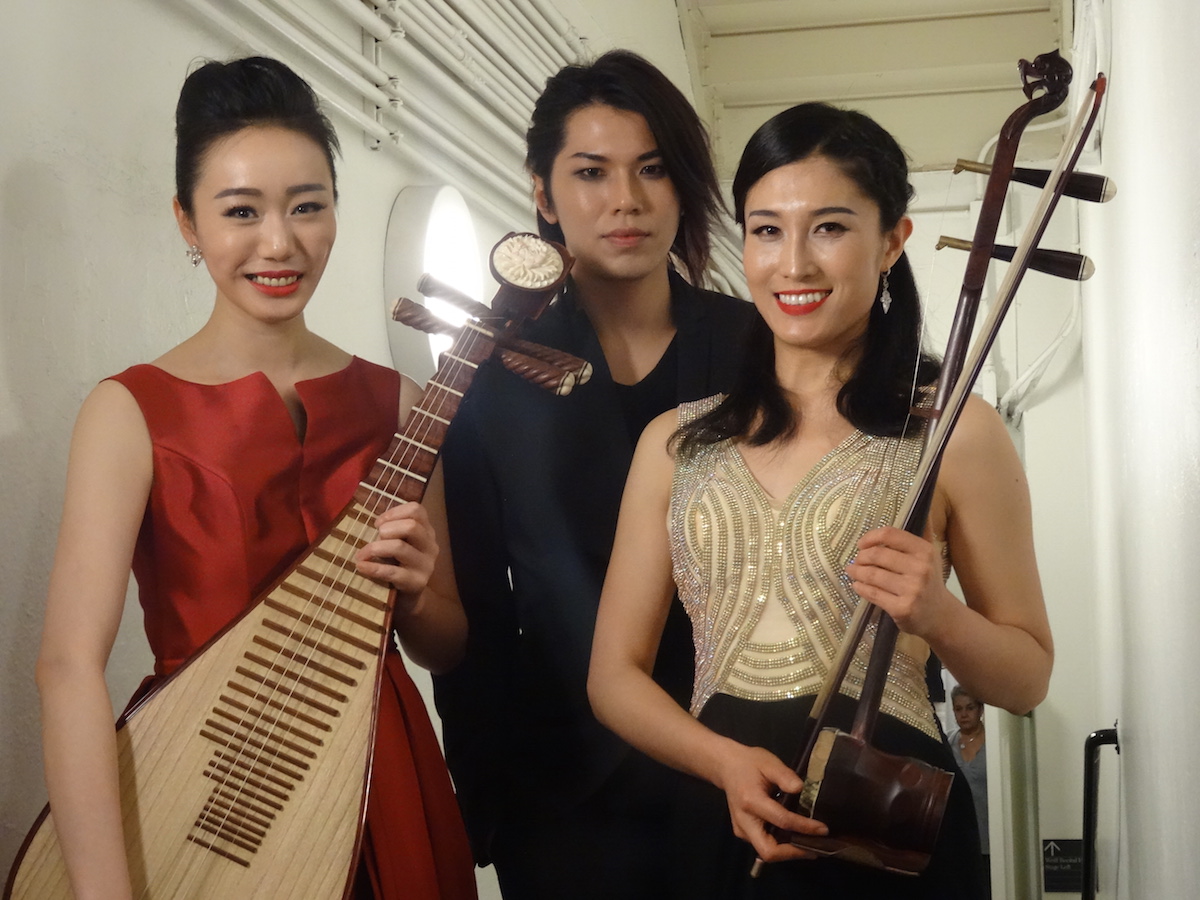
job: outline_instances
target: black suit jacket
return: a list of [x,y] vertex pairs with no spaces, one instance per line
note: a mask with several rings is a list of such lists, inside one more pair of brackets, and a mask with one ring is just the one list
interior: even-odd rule
[[[523,381],[492,360],[480,369],[452,424],[442,450],[451,543],[458,587],[470,623],[466,660],[450,674],[434,679],[436,703],[443,722],[446,755],[478,861],[484,865],[496,823],[512,816],[558,816],[592,795],[631,749],[594,719],[586,694],[586,681],[598,602],[613,541],[623,487],[634,450],[600,344],[591,324],[569,291],[523,331],[522,337],[586,358],[596,369],[590,382],[563,398]],[[751,303],[693,288],[672,272],[672,313],[677,330],[677,403],[729,390],[740,355],[743,332],[756,313]],[[689,700],[693,667],[692,641],[686,617],[676,603],[663,636],[655,677],[683,705]]]

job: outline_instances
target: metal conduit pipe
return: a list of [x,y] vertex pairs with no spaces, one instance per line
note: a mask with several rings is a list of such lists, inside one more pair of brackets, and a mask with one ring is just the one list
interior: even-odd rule
[[559,34],[564,41],[570,48],[576,61],[587,58],[589,54],[587,46],[574,27],[549,0],[527,0],[546,20],[554,31]]
[[382,89],[348,65],[332,56],[318,43],[280,17],[276,16],[252,0],[236,0],[241,7],[294,47],[301,50],[336,75],[338,81],[357,94],[379,107],[386,106],[395,98],[396,87],[386,83]]
[[[476,171],[466,172],[452,171],[441,164],[441,158],[434,154],[423,153],[408,143],[397,139],[397,135],[360,110],[349,105],[314,79],[313,86],[324,107],[379,141],[380,152],[388,152],[443,182],[457,186],[475,207],[488,213],[501,223],[519,223],[530,219],[528,196],[519,201],[504,190],[498,197],[496,186]],[[198,0],[190,0],[194,5]]]
[[370,5],[374,7],[380,17],[385,21],[391,20],[394,27],[399,27],[398,23],[395,22],[393,13],[396,5],[392,0],[366,0]]
[[442,133],[436,125],[429,122],[415,110],[404,105],[382,112],[384,118],[397,121],[401,127],[412,131],[438,151],[453,160],[467,172],[479,177],[481,168],[491,171],[493,177],[486,178],[486,182],[509,199],[519,203],[526,198],[527,191],[523,185],[513,180],[516,173],[512,169],[503,168],[485,154],[481,154],[472,142],[463,147]]
[[[508,80],[512,89],[528,99],[530,109],[541,93],[541,84],[529,77],[529,73],[512,64],[511,60],[506,58],[491,35],[484,37],[475,28],[455,7],[447,4],[443,0],[437,7],[442,16],[458,31],[467,36],[467,40],[490,62],[501,78]],[[421,5],[433,9],[435,0],[413,0]]]
[[500,14],[508,20],[515,32],[528,34],[532,39],[531,43],[537,46],[545,53],[547,58],[552,64],[552,71],[556,71],[572,59],[569,49],[559,43],[552,29],[548,28],[543,18],[536,15],[536,11],[527,7],[520,8],[510,0],[492,0]]
[[541,86],[525,76],[525,73],[515,69],[497,50],[488,40],[483,39],[459,13],[454,7],[441,0],[411,0],[412,5],[425,9],[431,16],[435,16],[446,22],[452,33],[462,35],[479,54],[487,60],[486,68],[495,78],[507,82],[513,91],[528,99],[530,109],[539,95]]
[[519,34],[514,34],[495,15],[489,5],[491,0],[484,3],[477,0],[457,0],[458,12],[473,31],[486,36],[488,41],[504,56],[506,65],[527,77],[540,93],[546,76],[558,70],[558,65],[539,61],[529,47],[525,46]]
[[[349,104],[337,93],[324,84],[320,78],[305,73],[324,106],[380,142],[380,147],[396,154],[427,172],[461,188],[481,209],[486,209],[501,222],[520,221],[528,218],[528,194],[508,186],[499,186],[489,180],[475,167],[462,172],[452,172],[441,164],[441,159],[434,154],[422,153],[398,141],[396,134],[361,110]],[[223,10],[216,7],[211,0],[185,0],[189,5],[221,31],[258,52],[268,52],[260,38]],[[336,78],[337,72],[326,67]]]
[[436,3],[429,0],[410,0],[409,7],[426,17],[433,27],[441,30],[450,44],[458,49],[467,68],[477,77],[473,70],[477,66],[483,76],[503,85],[506,91],[515,97],[517,106],[525,104],[531,107],[538,97],[538,91],[519,75],[487,41],[471,30],[469,24],[456,15],[454,10],[443,3]]
[[424,13],[414,5],[397,14],[406,27],[408,42],[418,44],[440,60],[450,71],[461,71],[466,79],[491,92],[505,109],[520,108],[525,102],[523,98],[511,92],[506,79],[489,80],[477,78],[464,63],[465,55],[453,39],[442,34],[436,23],[423,20]]
[[467,142],[464,149],[443,135],[438,127],[441,123],[438,117],[414,96],[407,99],[416,104],[411,117],[392,107],[389,97],[343,67],[337,66],[294,29],[252,4],[253,0],[238,0],[239,3],[263,22],[334,72],[342,82],[380,109],[382,118],[395,118],[405,122],[420,120],[425,132],[436,136],[438,142],[454,156],[474,158],[475,164],[490,168],[501,181],[520,195],[524,184],[515,176],[512,168],[501,168],[494,156],[479,146],[477,142]]
[[333,58],[311,39],[290,24],[252,0],[235,0],[240,6],[286,41],[314,59],[317,63],[331,71],[339,80],[356,93],[378,106],[387,106],[393,98],[343,63]]
[[[285,40],[302,51],[334,76],[336,80],[347,88],[379,106],[389,105],[391,98],[367,79],[350,70],[344,65],[332,59],[310,40],[291,26],[264,10],[251,6],[252,0],[238,0],[239,5]],[[259,52],[268,52],[262,45],[261,39],[248,30],[244,24],[217,7],[211,0],[186,0],[187,4],[204,16],[218,28],[248,46],[259,48]]]
[[528,183],[521,173],[520,160],[511,154],[504,154],[499,157],[475,141],[460,142],[445,132],[445,121],[420,98],[413,96],[406,102],[383,112],[384,118],[394,118],[406,127],[415,127],[432,142],[444,147],[447,154],[473,169],[483,168],[492,172],[497,187],[503,186],[519,197],[528,192]]
[[502,0],[488,0],[487,5],[477,4],[481,10],[486,10],[497,22],[502,23],[510,39],[521,44],[529,54],[535,57],[543,68],[551,72],[557,71],[561,67],[561,63],[543,44],[538,33],[525,28],[511,13],[510,9],[503,5]]
[[322,0],[326,4],[334,6],[350,17],[377,40],[386,41],[392,37],[394,29],[376,14],[364,6],[357,0]]
[[447,79],[435,63],[408,40],[397,40],[381,46],[385,53],[394,55],[399,61],[413,69],[422,80],[422,85],[443,96],[452,103],[462,108],[467,114],[481,122],[481,130],[492,132],[506,140],[514,140],[523,155],[523,143],[515,135],[522,134],[528,122],[528,112],[523,113],[502,102],[499,98],[490,97],[491,103],[477,97],[461,85]]
[[296,6],[293,0],[266,0],[299,27],[310,34],[346,63],[377,86],[384,87],[393,80],[389,74],[366,59],[359,48],[352,46],[333,33],[323,24],[306,11]]
[[[470,119],[474,128],[470,136],[472,144],[477,146],[477,151],[490,159],[511,161],[511,165],[505,165],[505,173],[510,174],[520,171],[525,152],[524,142],[515,132],[497,120],[495,129],[487,127],[487,118],[472,117],[470,107],[461,105],[457,108]],[[402,103],[418,112],[424,119],[445,132],[451,129],[444,114],[432,108],[433,102],[427,95],[414,93],[409,93]],[[464,99],[486,112],[486,107],[467,93]],[[461,138],[461,133],[456,132],[455,136]]]

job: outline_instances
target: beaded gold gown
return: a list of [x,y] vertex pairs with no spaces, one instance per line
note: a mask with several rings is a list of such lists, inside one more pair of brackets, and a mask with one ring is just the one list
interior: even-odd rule
[[[758,484],[731,440],[703,446],[677,460],[668,516],[673,572],[681,601],[692,621],[696,660],[691,712],[710,729],[749,745],[765,747],[790,764],[798,752],[800,731],[858,602],[844,571],[863,532],[892,523],[912,481],[921,448],[920,434],[902,438],[869,435],[857,430],[819,461],[785,498],[773,498]],[[978,838],[969,789],[957,776],[933,861],[922,877],[896,875],[830,859],[769,865],[759,880],[748,879],[753,849],[733,835],[724,794],[710,785],[693,781],[682,804],[678,841],[680,897],[857,897],[969,898],[984,895]],[[924,676],[929,647],[914,636],[900,635],[884,695],[875,743],[887,752],[916,757],[954,772],[955,764],[929,701]],[[848,730],[865,671],[869,645],[864,644],[850,669],[842,697],[835,699],[833,723]],[[680,406],[681,426],[710,410],[720,397]]]

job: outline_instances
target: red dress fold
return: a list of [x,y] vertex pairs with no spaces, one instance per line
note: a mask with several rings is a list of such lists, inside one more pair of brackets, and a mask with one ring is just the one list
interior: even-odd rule
[[[336,517],[395,433],[399,393],[399,374],[355,357],[344,370],[295,385],[307,416],[303,442],[281,397],[262,372],[216,386],[183,381],[154,366],[139,364],[112,378],[130,391],[142,410],[153,444],[154,478],[133,561],[147,636],[155,659],[155,681],[167,676],[238,615],[298,557]],[[469,900],[476,896],[472,861],[449,776],[424,703],[394,647],[385,658],[362,857],[370,889],[364,896],[380,900]]]

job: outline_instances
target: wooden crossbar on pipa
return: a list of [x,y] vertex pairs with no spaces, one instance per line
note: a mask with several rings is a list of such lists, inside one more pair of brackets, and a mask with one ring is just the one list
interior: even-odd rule
[[[297,562],[238,618],[118,722],[117,738],[122,816],[134,897],[143,900],[335,900],[349,896],[366,804],[382,666],[390,635],[393,598],[388,588],[356,574],[353,554],[374,535],[377,515],[400,502],[421,499],[447,428],[476,370],[516,320],[538,314],[565,279],[571,261],[562,249],[533,235],[510,235],[493,250],[493,270],[503,285],[494,302],[495,328],[477,320],[465,324],[406,422],[335,522]],[[73,900],[51,812],[47,807],[28,836],[5,887],[5,900]],[[546,245],[555,262],[524,285],[498,258],[515,241],[526,269],[537,242]]]

